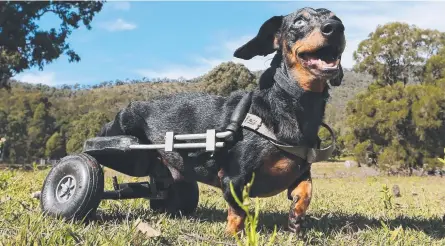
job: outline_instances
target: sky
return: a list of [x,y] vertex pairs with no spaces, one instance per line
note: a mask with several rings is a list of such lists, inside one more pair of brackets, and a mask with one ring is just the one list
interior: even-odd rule
[[[232,57],[234,51],[257,34],[259,28],[266,20],[275,15],[285,15],[303,7],[326,8],[334,12],[344,22],[347,45],[341,61],[344,68],[351,68],[354,63],[352,56],[359,43],[366,38],[379,25],[394,21],[405,22],[423,28],[430,28],[445,31],[445,2],[436,1],[428,2],[375,1],[371,2],[359,1],[337,1],[249,2],[227,1],[229,2],[200,1],[194,2],[108,1],[94,19],[91,31],[83,27],[73,31],[68,40],[71,47],[81,56],[80,63],[68,63],[68,56],[63,56],[45,67],[42,72],[35,68],[19,73],[13,78],[30,83],[39,83],[55,86],[63,84],[96,84],[104,81],[149,78],[184,78],[188,79],[203,75],[222,62],[232,61],[243,64],[253,71],[267,69],[273,55],[256,57],[248,61]],[[44,29],[57,26],[59,22],[53,17],[49,16],[40,20],[39,25]]]

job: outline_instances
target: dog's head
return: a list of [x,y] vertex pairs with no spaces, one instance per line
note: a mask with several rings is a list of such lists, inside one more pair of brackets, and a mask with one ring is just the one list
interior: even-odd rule
[[340,63],[342,54],[345,47],[344,27],[341,20],[332,12],[326,9],[320,9],[304,8],[285,16],[275,16],[266,21],[261,27],[256,37],[251,40],[236,50],[234,54],[235,57],[247,60],[259,55],[264,56],[268,55],[276,51],[281,52],[284,60],[290,72],[295,79],[304,90],[318,92],[323,91],[328,80],[332,86],[339,86],[343,77],[343,71]]

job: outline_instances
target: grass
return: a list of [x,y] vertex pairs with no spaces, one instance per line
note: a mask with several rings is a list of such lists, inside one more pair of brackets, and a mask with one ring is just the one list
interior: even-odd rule
[[[305,224],[304,235],[297,236],[287,231],[287,218],[290,204],[285,191],[274,197],[259,199],[259,222],[260,242],[267,242],[272,235],[276,224],[278,230],[273,245],[445,245],[445,223],[441,220],[445,210],[445,179],[437,177],[391,177],[364,175],[367,171],[360,168],[345,169],[340,162],[314,164],[314,194]],[[49,170],[29,171],[0,171],[0,245],[219,245],[236,245],[235,238],[224,233],[226,220],[226,205],[219,190],[205,185],[200,185],[200,202],[197,212],[192,216],[180,218],[171,218],[150,210],[148,201],[143,199],[120,201],[102,201],[97,220],[87,224],[59,220],[43,216],[40,212],[39,201],[31,198],[30,194],[40,190],[43,181]],[[162,232],[160,237],[148,238],[143,234],[136,232],[134,222],[141,219]],[[388,190],[384,190],[385,184],[390,190],[394,184],[399,185],[402,197],[388,197]],[[111,189],[111,179],[107,178],[106,188]],[[136,180],[121,175],[120,180]]]
[[[242,242],[238,234],[234,234],[237,244],[240,246],[251,246],[264,245],[264,242],[260,242],[261,236],[257,229],[258,225],[259,208],[259,204],[258,197],[255,198],[255,208],[253,214],[251,211],[251,200],[252,200],[249,196],[251,188],[254,182],[255,173],[253,173],[251,181],[244,186],[242,193],[242,202],[235,192],[233,184],[230,181],[230,190],[233,197],[236,202],[240,207],[246,214],[244,232],[245,232],[245,236]],[[276,235],[276,224],[274,230],[267,244],[268,246],[272,245]]]

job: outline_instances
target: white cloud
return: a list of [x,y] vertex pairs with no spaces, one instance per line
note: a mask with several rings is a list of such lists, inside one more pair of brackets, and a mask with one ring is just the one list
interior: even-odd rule
[[194,66],[171,65],[167,67],[169,68],[156,70],[150,69],[139,69],[135,71],[138,75],[150,78],[162,78],[177,79],[181,78],[190,79],[195,78],[204,74],[208,71],[211,66],[202,65]]
[[18,74],[12,78],[14,79],[23,82],[34,84],[44,84],[50,86],[54,86],[66,84],[70,84],[73,85],[77,83],[80,84],[86,83],[84,82],[88,81],[95,81],[91,79],[81,78],[83,79],[73,79],[67,80],[58,78],[61,76],[57,76],[56,72],[50,71],[27,71],[19,74]]
[[[336,13],[342,20],[345,26],[347,43],[342,59],[342,65],[346,68],[350,68],[354,65],[353,54],[362,40],[366,39],[369,33],[373,32],[378,25],[382,25],[389,22],[398,21],[416,25],[421,28],[426,28],[437,29],[441,31],[445,31],[445,22],[440,20],[442,13],[445,8],[445,2],[409,2],[405,3],[395,2],[362,2],[358,1],[354,2],[313,2],[272,3],[283,15],[293,10],[306,6],[317,8],[326,8]],[[230,61],[243,64],[252,71],[263,70],[269,67],[273,54],[263,57],[255,57],[247,61],[233,57],[233,52],[239,47],[248,41],[256,34],[258,30],[251,30],[251,34],[233,39],[228,39],[224,42],[203,48],[204,52],[211,54],[207,56],[195,55],[192,59],[195,65],[186,66],[174,64],[169,64],[165,68],[157,70],[151,69],[140,69],[136,71],[140,75],[148,77],[189,78],[193,78],[204,74],[220,63]]]
[[43,84],[50,85],[52,86],[56,84],[56,76],[55,72],[52,72],[41,71],[37,72],[27,72],[16,75],[13,79],[23,82],[25,82],[35,84]]
[[131,7],[130,2],[120,1],[114,1],[107,3],[110,4],[111,7],[116,10],[121,10],[126,11],[130,9]]
[[111,32],[122,31],[133,30],[137,28],[136,24],[128,22],[120,18],[117,19],[113,21],[103,22],[99,24],[99,28],[100,27]]

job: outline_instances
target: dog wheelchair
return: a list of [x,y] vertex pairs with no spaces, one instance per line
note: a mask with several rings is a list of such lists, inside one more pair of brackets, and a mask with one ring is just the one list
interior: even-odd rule
[[[141,144],[138,138],[126,135],[106,137],[97,137],[85,140],[82,153],[64,157],[51,169],[44,182],[40,195],[40,202],[42,211],[51,216],[80,220],[91,218],[94,214],[99,205],[101,200],[113,200],[142,198],[149,199],[151,208],[155,210],[175,214],[179,213],[186,214],[194,212],[198,204],[199,192],[197,182],[183,181],[173,182],[172,175],[167,175],[171,178],[160,177],[149,162],[148,150],[164,150],[168,152],[176,150],[190,150],[203,149],[207,152],[213,152],[225,147],[227,142],[238,130],[250,106],[250,94],[242,99],[233,112],[230,122],[225,131],[217,132],[214,128],[200,134],[183,134],[177,135],[172,132],[166,132],[164,144]],[[104,173],[101,165],[121,173],[135,177],[149,177],[151,182],[118,183],[116,176],[112,177],[114,190],[104,190]],[[193,139],[196,142],[185,142]]]
[[[97,137],[85,140],[82,153],[66,156],[58,163],[52,167],[44,182],[40,195],[40,202],[42,211],[51,216],[80,220],[92,218],[102,200],[114,200],[144,198],[150,200],[150,206],[153,210],[173,214],[188,214],[194,212],[198,206],[199,192],[197,181],[179,180],[173,180],[174,173],[159,161],[159,163],[150,163],[150,154],[155,150],[162,150],[169,152],[177,150],[186,151],[190,150],[203,149],[207,152],[215,152],[234,142],[241,127],[249,128],[260,133],[265,137],[274,138],[273,134],[264,129],[257,117],[248,113],[251,102],[252,93],[247,93],[238,104],[231,116],[229,124],[224,131],[218,132],[214,129],[208,129],[206,133],[194,134],[174,134],[174,132],[166,132],[164,144],[141,144],[137,137],[125,135],[117,136]],[[312,149],[275,144],[277,147],[301,157],[303,155],[309,161],[314,162],[330,157],[334,148],[335,138],[332,131],[328,126],[324,125],[331,133],[332,145],[324,149]],[[150,182],[118,183],[116,176],[112,176],[113,190],[104,190],[104,174],[102,165],[118,172],[135,177],[149,177]],[[190,140],[199,142],[185,142]]]

